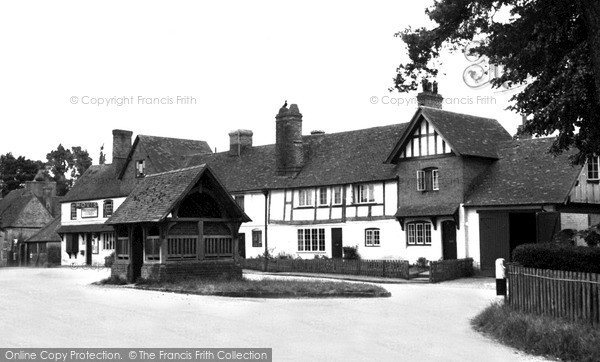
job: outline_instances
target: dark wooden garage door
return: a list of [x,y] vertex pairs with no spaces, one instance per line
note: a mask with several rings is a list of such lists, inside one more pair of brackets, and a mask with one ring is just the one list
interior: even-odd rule
[[505,212],[479,212],[480,230],[480,246],[481,270],[493,270],[495,266],[495,260],[498,258],[504,258],[508,261],[510,257],[509,222],[509,215]]

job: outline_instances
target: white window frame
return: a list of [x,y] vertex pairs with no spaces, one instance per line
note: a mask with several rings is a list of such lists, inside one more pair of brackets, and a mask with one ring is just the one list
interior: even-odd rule
[[115,248],[115,242],[114,233],[110,232],[103,232],[105,233],[101,233],[101,238],[102,242],[103,250],[114,250]]
[[369,228],[365,229],[365,246],[370,247],[379,247],[380,245],[380,229],[378,228]]
[[[319,187],[318,190],[318,205],[323,206],[329,205],[328,204],[328,188],[326,187]],[[324,203],[323,201],[324,199]]]
[[[341,205],[343,202],[342,191],[342,187],[340,186],[334,186],[332,192],[333,193],[332,200],[332,204],[335,205]],[[339,200],[338,198],[339,196]]]
[[600,163],[599,156],[590,156],[592,157],[588,157],[587,172],[587,179],[590,180],[600,180],[600,167],[599,169]]
[[325,252],[326,245],[325,240],[325,228],[306,228],[304,229],[298,229],[297,233],[298,237],[298,252]]
[[298,206],[302,207],[313,206],[313,202],[312,198],[313,196],[314,190],[310,189],[300,189],[298,192]]
[[421,170],[418,170],[417,173],[417,191],[426,191],[426,184],[425,175],[425,171]]
[[146,175],[145,172],[145,160],[137,160],[136,163],[136,177],[143,177]]
[[438,191],[439,189],[439,170],[437,169],[432,169],[431,172],[431,178],[432,190]]
[[362,204],[367,203],[371,203],[375,202],[374,189],[374,184],[359,184],[357,187],[357,203]]
[[407,245],[412,246],[431,246],[432,230],[432,225],[430,222],[422,221],[414,221],[406,224],[406,229]]

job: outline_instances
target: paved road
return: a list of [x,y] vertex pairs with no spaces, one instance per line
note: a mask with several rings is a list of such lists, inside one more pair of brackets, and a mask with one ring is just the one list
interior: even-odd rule
[[174,294],[112,287],[98,287],[89,284],[108,275],[108,270],[38,269],[0,268],[0,346],[5,347],[218,347],[272,347],[275,361],[541,361],[545,359],[528,356],[498,344],[471,330],[468,320],[495,299],[494,290],[471,282],[444,283],[437,285],[417,284],[384,285],[392,294],[392,298],[370,299],[242,299]]

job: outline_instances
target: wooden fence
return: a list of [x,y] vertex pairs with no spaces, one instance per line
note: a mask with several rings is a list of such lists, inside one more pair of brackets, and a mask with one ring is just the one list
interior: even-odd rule
[[527,312],[567,319],[573,321],[583,321],[596,325],[600,324],[600,274],[549,270],[526,268],[516,265],[509,264],[507,268],[508,286],[508,303],[514,307]]
[[[345,274],[370,276],[409,279],[409,265],[408,261],[402,260],[371,260],[355,259],[351,260],[339,259],[269,259],[268,264],[268,271],[273,272],[294,272],[313,273],[336,274]],[[241,264],[243,268],[259,270],[263,270],[264,259],[242,259]]]
[[466,258],[464,259],[432,261],[431,260],[430,265],[429,282],[433,283],[467,277],[473,276],[473,258]]

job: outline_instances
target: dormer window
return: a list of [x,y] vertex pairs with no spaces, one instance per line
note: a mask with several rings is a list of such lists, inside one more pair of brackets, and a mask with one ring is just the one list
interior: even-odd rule
[[113,200],[105,200],[103,206],[103,217],[106,218],[112,216],[113,210]]
[[592,157],[588,157],[587,164],[587,179],[590,180],[598,180],[600,179],[599,168],[599,156],[590,156]]
[[303,190],[299,190],[298,195],[299,193],[299,201],[298,205],[301,206],[313,206],[312,196],[313,194],[313,190],[311,189],[301,189]]
[[423,191],[421,192],[430,191],[435,191],[439,190],[439,170],[436,168],[426,168],[428,169],[418,170],[417,173],[417,191]]
[[136,177],[145,177],[145,161],[143,160],[138,160],[136,163]]
[[375,202],[374,191],[374,185],[372,184],[361,184],[356,187],[356,192],[358,196],[358,203],[370,203]]

